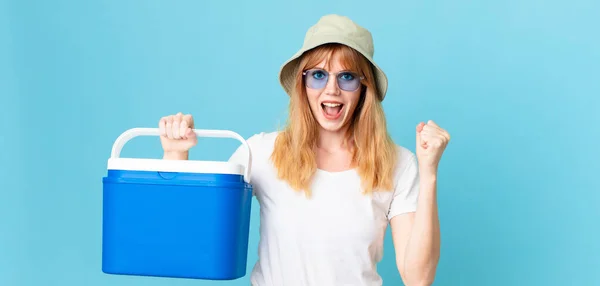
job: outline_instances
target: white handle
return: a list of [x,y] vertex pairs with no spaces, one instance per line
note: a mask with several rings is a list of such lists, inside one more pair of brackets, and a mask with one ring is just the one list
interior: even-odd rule
[[[224,130],[193,129],[194,133],[199,137],[231,138],[236,139],[242,143],[246,149],[248,154],[248,162],[246,167],[245,165],[244,175],[244,179],[248,184],[250,181],[250,170],[252,162],[252,158],[251,151],[245,139],[234,131]],[[124,132],[117,138],[112,147],[111,158],[119,158],[123,146],[131,139],[138,136],[160,136],[160,130],[157,128],[133,128]]]

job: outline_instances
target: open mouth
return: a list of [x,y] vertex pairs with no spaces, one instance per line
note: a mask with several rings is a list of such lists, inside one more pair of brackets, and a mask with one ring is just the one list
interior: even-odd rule
[[333,120],[337,119],[341,116],[343,107],[344,105],[340,103],[328,102],[324,102],[320,104],[322,108],[323,114],[327,119]]

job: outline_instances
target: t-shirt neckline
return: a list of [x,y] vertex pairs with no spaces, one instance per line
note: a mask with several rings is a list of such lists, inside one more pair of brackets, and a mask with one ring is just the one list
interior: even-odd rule
[[354,173],[356,170],[356,168],[354,168],[338,171],[328,171],[323,169],[317,168],[317,173],[319,173],[329,175],[341,175],[350,173]]

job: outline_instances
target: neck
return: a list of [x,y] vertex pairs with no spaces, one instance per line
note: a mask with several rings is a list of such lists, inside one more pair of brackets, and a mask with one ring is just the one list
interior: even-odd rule
[[319,134],[317,142],[317,148],[324,150],[331,152],[340,151],[346,151],[350,149],[350,146],[346,140],[346,134],[348,127],[335,131],[329,131],[322,129],[319,130]]

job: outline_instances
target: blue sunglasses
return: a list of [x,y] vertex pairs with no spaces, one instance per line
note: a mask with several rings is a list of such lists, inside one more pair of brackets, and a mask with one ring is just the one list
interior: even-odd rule
[[330,73],[322,69],[311,69],[303,72],[304,80],[307,87],[313,89],[320,89],[324,88],[327,84],[330,75],[334,75],[337,80],[337,84],[340,89],[346,91],[356,91],[361,85],[361,81],[365,78],[362,76],[360,76],[354,72],[344,71],[336,73]]

